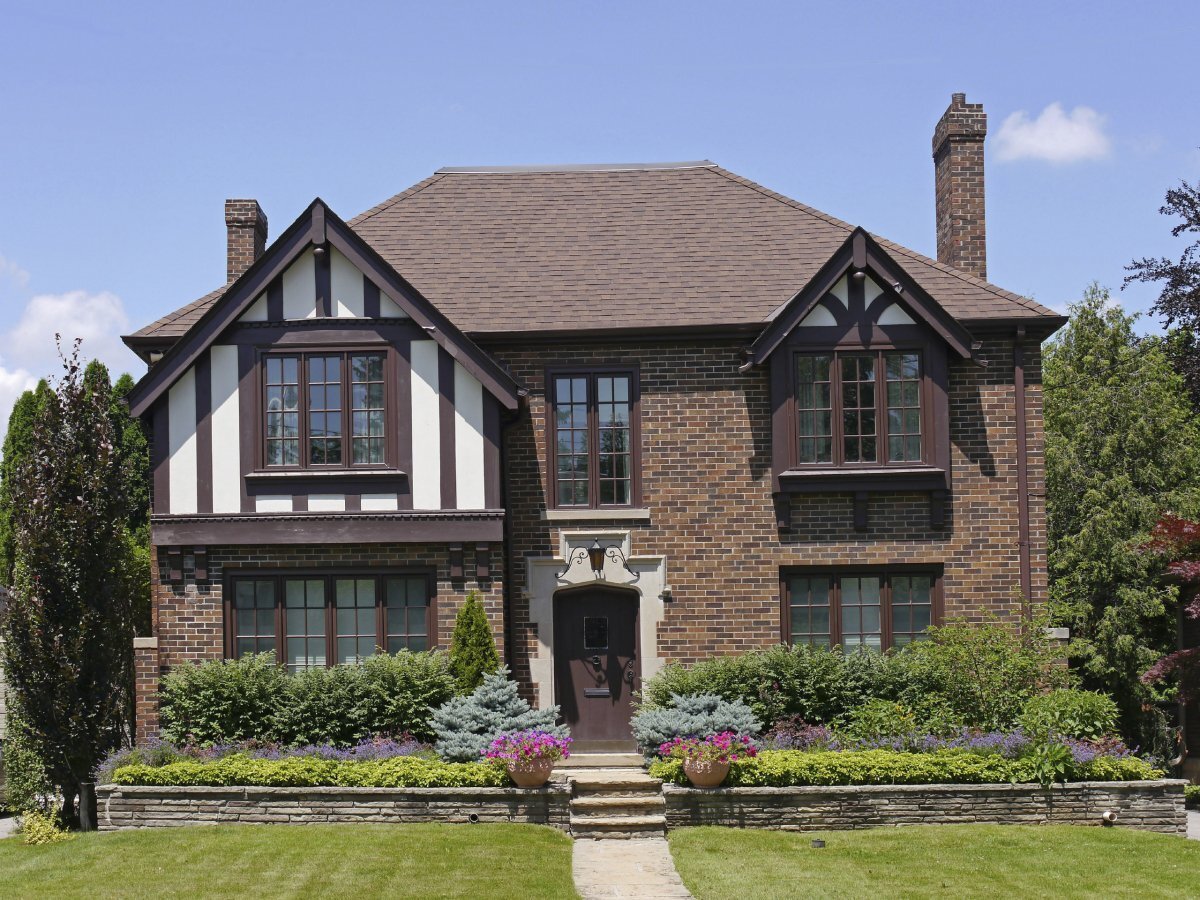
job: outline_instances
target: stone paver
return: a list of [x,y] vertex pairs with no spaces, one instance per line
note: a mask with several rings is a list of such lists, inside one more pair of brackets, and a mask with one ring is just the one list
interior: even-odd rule
[[624,840],[604,840],[578,839],[573,842],[573,875],[576,888],[585,900],[622,900],[627,897],[648,900],[679,900],[692,896],[684,886],[676,870],[665,839],[656,837]]
[[1200,811],[1194,810],[1188,810],[1188,838],[1196,840],[1200,840]]

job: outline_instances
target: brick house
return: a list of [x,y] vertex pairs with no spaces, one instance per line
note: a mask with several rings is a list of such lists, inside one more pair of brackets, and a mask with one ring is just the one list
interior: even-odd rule
[[269,650],[293,668],[351,661],[376,649],[446,647],[456,610],[471,590],[480,593],[503,656],[527,695],[539,704],[561,703],[579,742],[601,748],[627,743],[630,690],[663,665],[792,641],[887,648],[920,639],[926,626],[952,616],[1017,615],[1046,596],[1040,345],[1065,319],[986,280],[982,108],[957,93],[934,132],[938,261],[931,260],[708,163],[446,169],[346,222],[317,199],[269,245],[266,218],[254,200],[227,200],[227,283],[125,339],[150,365],[128,402],[153,427],[153,637],[137,639],[139,737],[156,729],[155,683],[171,665]]

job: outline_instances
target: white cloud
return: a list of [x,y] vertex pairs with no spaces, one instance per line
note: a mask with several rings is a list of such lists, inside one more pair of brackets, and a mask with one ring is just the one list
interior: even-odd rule
[[4,256],[0,254],[0,276],[20,289],[24,289],[27,285],[29,281],[29,273],[15,263]]
[[1069,112],[1065,112],[1061,103],[1055,102],[1046,107],[1034,120],[1023,110],[1012,113],[1002,123],[995,139],[995,145],[998,158],[1003,161],[1033,159],[1057,163],[1066,163],[1105,158],[1111,153],[1111,141],[1104,129],[1106,117],[1087,106],[1077,106]]

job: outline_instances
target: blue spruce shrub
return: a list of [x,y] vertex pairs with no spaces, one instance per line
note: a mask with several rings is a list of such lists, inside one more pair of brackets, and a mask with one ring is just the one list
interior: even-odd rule
[[690,736],[703,738],[727,731],[743,736],[754,737],[761,731],[762,725],[748,705],[740,700],[726,700],[714,694],[682,695],[672,694],[671,706],[644,710],[635,715],[632,720],[633,735],[644,752],[652,753],[658,749],[659,745],[676,737]]
[[536,729],[562,737],[570,736],[566,725],[556,725],[560,710],[558,706],[536,711],[518,695],[516,684],[508,679],[506,668],[496,673],[484,675],[482,683],[469,695],[455,697],[433,711],[432,724],[436,738],[435,749],[443,760],[453,762],[477,761],[495,738],[502,734],[515,731]]

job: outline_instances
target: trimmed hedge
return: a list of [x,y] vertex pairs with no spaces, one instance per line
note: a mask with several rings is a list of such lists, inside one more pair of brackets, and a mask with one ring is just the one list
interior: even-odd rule
[[1185,786],[1185,801],[1188,807],[1192,809],[1200,809],[1200,784]]
[[489,762],[467,763],[448,763],[417,757],[403,757],[374,761],[343,761],[309,757],[268,760],[234,756],[211,762],[187,761],[158,766],[139,764],[119,767],[114,774],[113,782],[120,785],[167,786],[348,787],[504,787],[512,785],[504,766]]
[[[732,762],[725,786],[750,787],[764,786],[777,787],[851,785],[1037,783],[1040,779],[1031,759],[1007,759],[998,755],[945,750],[928,753],[914,753],[883,750],[848,751],[773,751],[761,751],[756,757]],[[1133,757],[1123,758],[1101,757],[1085,764],[1075,764],[1068,781],[1137,781],[1162,777],[1163,773],[1144,761]],[[689,783],[679,759],[665,759],[651,763],[649,774],[666,782],[684,785]]]

